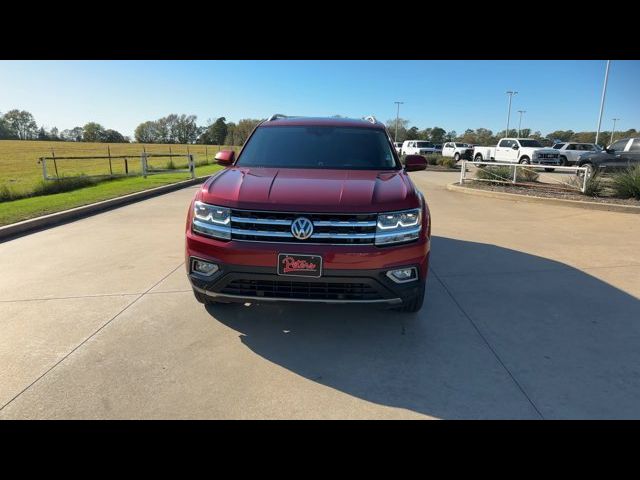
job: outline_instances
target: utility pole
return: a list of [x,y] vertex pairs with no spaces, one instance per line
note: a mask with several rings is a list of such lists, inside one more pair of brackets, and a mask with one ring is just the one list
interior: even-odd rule
[[510,113],[511,109],[512,97],[518,93],[517,91],[507,91],[506,94],[509,95],[509,105],[508,110],[507,125],[505,135],[505,137],[508,137],[509,135]]
[[397,104],[397,113],[396,122],[395,133],[394,142],[397,142],[398,125],[399,117],[399,112],[400,104],[401,104],[405,103],[403,102],[396,101],[395,104]]
[[616,124],[617,121],[621,119],[617,118],[613,118],[613,129],[611,134],[610,145],[613,143],[614,136]]
[[604,104],[605,101],[606,91],[608,81],[608,77],[610,64],[610,60],[607,60],[605,75],[601,99],[601,102],[599,116],[597,131],[595,141],[596,144],[598,144],[599,135],[600,131]]
[[519,125],[518,130],[518,138],[520,138],[520,133],[521,127],[522,115],[527,112],[523,110],[519,110],[518,113],[520,113]]

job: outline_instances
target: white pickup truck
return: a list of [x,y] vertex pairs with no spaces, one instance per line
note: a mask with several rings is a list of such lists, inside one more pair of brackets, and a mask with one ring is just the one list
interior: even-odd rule
[[433,143],[427,141],[413,140],[406,140],[403,144],[401,149],[402,155],[421,155],[432,154],[436,153],[436,149]]
[[[502,138],[498,143],[498,145],[493,147],[475,147],[473,153],[473,159],[475,162],[486,161],[509,162],[514,163],[540,165],[560,166],[561,162],[558,150],[543,147],[536,139],[510,138]],[[546,168],[547,171],[553,171],[553,168]]]

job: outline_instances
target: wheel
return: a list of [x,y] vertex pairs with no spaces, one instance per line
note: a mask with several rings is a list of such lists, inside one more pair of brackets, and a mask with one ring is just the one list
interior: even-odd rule
[[530,164],[530,159],[527,157],[522,157],[519,162],[521,164]]
[[425,292],[425,283],[423,283],[418,295],[404,302],[401,306],[394,309],[399,312],[412,313],[418,312],[422,308],[424,300]]
[[458,162],[460,160],[460,156],[459,153],[455,153],[454,158],[455,162]]
[[551,172],[555,171],[555,168],[545,168],[544,170],[547,172]]
[[568,161],[566,156],[560,156],[561,166],[569,166]]
[[193,290],[194,295],[197,301],[205,305],[220,304],[227,304],[232,302],[221,300],[219,300],[199,292],[195,290]]
[[[474,162],[482,162],[483,160],[483,158],[481,154],[477,154],[474,158]],[[475,165],[480,168],[484,167],[484,165]]]

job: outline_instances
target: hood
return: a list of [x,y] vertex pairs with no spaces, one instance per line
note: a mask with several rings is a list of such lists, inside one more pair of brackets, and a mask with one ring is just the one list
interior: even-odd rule
[[207,203],[234,208],[264,210],[322,212],[374,212],[398,210],[419,207],[419,199],[411,182],[403,170],[386,171],[370,171],[311,169],[295,169],[230,167],[211,177],[202,187],[199,193],[200,200]]

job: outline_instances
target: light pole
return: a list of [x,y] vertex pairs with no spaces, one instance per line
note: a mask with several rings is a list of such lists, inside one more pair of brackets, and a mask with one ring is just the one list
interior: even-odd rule
[[396,120],[395,133],[394,142],[397,142],[398,125],[399,117],[399,112],[400,104],[401,104],[405,103],[403,102],[396,101],[395,104],[397,104],[397,115]]
[[509,95],[509,105],[508,110],[507,125],[505,134],[505,138],[506,137],[510,136],[509,135],[510,112],[511,110],[512,97],[518,93],[517,91],[507,91],[506,94]]
[[607,60],[605,75],[602,94],[601,98],[601,102],[599,116],[597,131],[595,141],[597,145],[600,131],[604,104],[605,101],[606,91],[608,81],[608,77],[610,64],[610,60]]
[[521,127],[522,115],[527,112],[523,110],[519,110],[518,113],[520,113],[519,125],[518,130],[518,138],[520,138],[520,133]]
[[616,122],[621,119],[617,118],[613,118],[613,129],[611,134],[610,145],[614,142],[613,141],[615,130]]

